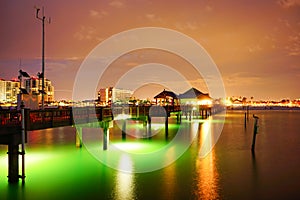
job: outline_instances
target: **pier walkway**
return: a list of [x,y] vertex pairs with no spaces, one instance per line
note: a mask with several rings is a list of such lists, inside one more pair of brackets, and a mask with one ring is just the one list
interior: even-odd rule
[[[183,115],[190,120],[195,117],[204,119],[220,110],[220,107],[200,106],[190,106],[186,105],[182,106],[159,106],[155,105],[137,106],[126,106],[98,107],[86,107],[52,108],[41,110],[36,110],[22,109],[22,111],[18,110],[0,110],[0,145],[8,145],[8,163],[9,167],[8,174],[8,182],[18,182],[19,178],[25,179],[24,170],[24,156],[25,154],[24,145],[27,141],[27,131],[57,127],[75,125],[73,124],[80,125],[81,128],[88,124],[95,123],[99,123],[105,134],[108,129],[109,123],[114,120],[123,120],[125,124],[125,128],[122,132],[122,138],[126,139],[126,119],[132,119],[141,120],[149,126],[149,130],[151,131],[151,117],[165,117],[165,133],[168,134],[168,118],[172,115],[177,115],[177,123],[180,123]],[[19,155],[22,155],[22,175],[19,175]],[[76,145],[81,146],[81,142],[77,132],[76,137]],[[106,150],[108,141],[104,140],[103,150]],[[22,151],[19,151],[19,145],[22,144]]]

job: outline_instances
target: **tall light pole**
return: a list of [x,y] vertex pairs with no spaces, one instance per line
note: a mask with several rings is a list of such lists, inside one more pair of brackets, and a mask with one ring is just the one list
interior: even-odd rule
[[[40,76],[42,79],[42,104],[41,108],[43,111],[44,107],[44,101],[45,87],[44,83],[45,73],[45,41],[45,20],[46,18],[44,14],[44,6],[42,9],[42,17],[39,17],[39,13],[40,9],[38,8],[36,8],[36,18],[42,21],[42,74],[41,72]],[[50,19],[49,17],[48,23],[50,23]]]

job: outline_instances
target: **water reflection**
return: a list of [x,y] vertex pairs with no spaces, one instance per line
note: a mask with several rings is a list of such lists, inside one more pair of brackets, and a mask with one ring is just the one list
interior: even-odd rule
[[135,189],[134,173],[127,173],[129,172],[133,172],[133,164],[131,158],[126,154],[122,154],[119,161],[119,169],[126,169],[126,171],[127,172],[117,171],[116,179],[116,183],[114,191],[114,199],[121,200],[130,199],[134,199],[135,195],[134,193]]
[[212,150],[214,140],[212,139],[214,134],[212,127],[211,129],[212,124],[212,120],[206,120],[201,126],[201,127],[198,139],[198,153],[199,157],[196,161],[197,187],[197,196],[202,199],[220,199],[219,190],[219,173],[216,166],[217,161],[214,150]]
[[212,133],[211,126],[212,120],[210,119],[201,124],[201,129],[199,135],[200,135],[201,147],[199,154],[200,159],[201,158],[204,158],[212,149],[213,144],[212,143]]
[[196,171],[198,180],[197,181],[198,194],[199,198],[204,199],[218,199],[220,198],[219,191],[219,174],[215,164],[216,164],[216,159],[214,151],[213,151],[205,157],[196,161]]
[[[196,138],[186,153],[175,162],[160,170],[146,173],[135,174],[127,173],[112,169],[94,159],[84,146],[80,149],[75,147],[75,130],[71,127],[56,128],[29,132],[26,147],[26,181],[24,191],[17,185],[7,185],[7,146],[0,145],[0,199],[92,199],[96,197],[103,199],[295,199],[299,193],[299,170],[300,112],[266,111],[254,111],[260,118],[260,125],[255,154],[251,155],[251,146],[253,130],[253,122],[251,117],[245,134],[244,129],[242,112],[232,111],[228,113],[221,137],[214,149],[203,158],[199,157],[202,145],[205,140],[208,145],[212,145],[215,137],[216,118],[209,124],[199,120],[188,121],[183,119],[181,126],[184,127],[185,133],[180,139],[191,139],[195,131],[199,131]],[[164,135],[148,140],[137,141],[128,139],[123,144],[121,154],[113,154],[114,148],[118,148],[118,142],[122,143],[120,130],[112,131],[113,138],[108,152],[102,151],[101,136],[100,130],[93,128],[85,128],[83,141],[92,142],[95,153],[101,153],[106,160],[111,159],[116,160],[116,168],[124,168],[133,173],[139,163],[150,167],[158,158],[141,160],[137,164],[134,159],[122,155],[129,148],[128,152],[135,153],[149,153],[161,148],[165,144]],[[165,158],[158,161],[167,161],[176,155],[177,149],[169,149]],[[213,130],[209,134],[204,132],[210,125]],[[159,139],[163,139],[163,143],[156,144]],[[49,142],[53,138],[54,142]],[[169,136],[173,133],[170,131]]]
[[176,186],[176,166],[177,165],[173,164],[171,165],[170,165],[166,168],[163,171],[163,177],[164,189],[165,187],[164,192],[162,195],[164,198],[172,199],[175,199],[174,195],[174,191]]
[[258,184],[258,173],[256,159],[255,155],[255,151],[251,151],[252,159],[253,176],[254,182],[254,186]]

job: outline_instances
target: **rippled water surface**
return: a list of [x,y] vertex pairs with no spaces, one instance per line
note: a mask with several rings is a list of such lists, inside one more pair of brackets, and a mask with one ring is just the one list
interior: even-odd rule
[[[209,136],[204,132],[209,128],[211,123],[217,123],[212,119],[204,121],[195,120],[191,122],[183,120],[182,125],[186,130],[187,136],[193,139],[191,146],[176,162],[162,169],[145,173],[125,173],[108,167],[97,160],[84,148],[75,148],[75,129],[71,127],[63,127],[29,132],[26,148],[26,180],[25,185],[20,184],[7,184],[7,146],[0,146],[0,199],[150,199],[298,199],[300,192],[300,111],[280,111],[268,110],[266,111],[251,111],[245,128],[244,121],[244,111],[227,111],[226,119],[222,133],[213,150],[204,158],[198,157],[204,140]],[[167,140],[161,125],[152,126],[152,130],[157,129],[152,139],[134,139],[133,136],[140,133],[134,128],[136,124],[128,123],[127,129],[133,134],[127,138],[126,142],[131,145],[128,151],[151,152],[161,148],[173,138],[179,127],[174,124],[169,126],[170,131]],[[256,141],[255,154],[250,153],[253,133],[253,113],[259,117],[259,126]],[[116,128],[110,131],[110,140],[116,143],[122,142],[120,130]],[[147,162],[156,162],[156,159]],[[171,123],[176,119],[170,119]],[[141,131],[143,126],[139,124]],[[136,151],[133,147],[137,147]]]

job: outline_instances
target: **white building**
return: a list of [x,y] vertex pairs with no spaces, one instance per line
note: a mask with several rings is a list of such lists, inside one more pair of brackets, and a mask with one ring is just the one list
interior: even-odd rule
[[[20,84],[19,80],[9,80],[9,81],[2,79],[0,79],[0,103],[17,103],[18,99]],[[26,89],[29,95],[36,95],[38,99],[39,100],[37,101],[41,103],[41,96],[42,80],[34,77],[32,77],[27,79],[23,79],[22,84],[22,88]],[[45,92],[46,94],[44,96],[45,102],[53,102],[54,100],[54,88],[52,85],[51,81],[47,79],[45,79]]]
[[98,93],[98,100],[101,105],[105,105],[116,104],[128,103],[133,93],[131,90],[121,89],[110,87],[106,87],[108,88],[101,88]]
[[19,92],[20,82],[17,80],[12,80],[8,81],[3,79],[0,79],[0,102],[3,103],[16,103],[17,101],[17,95]]
[[113,88],[112,93],[112,102],[115,103],[128,103],[133,93],[131,90],[121,89]]
[[[41,102],[41,97],[42,83],[42,79],[36,78],[37,77],[32,77],[28,79],[25,79],[25,88],[29,94],[38,95],[38,101]],[[52,85],[51,81],[47,79],[44,79],[44,84],[45,88],[44,101],[47,102],[53,102],[54,100],[54,88]]]

